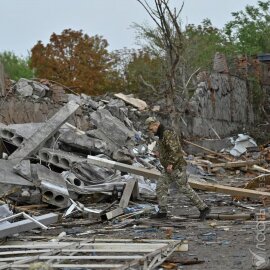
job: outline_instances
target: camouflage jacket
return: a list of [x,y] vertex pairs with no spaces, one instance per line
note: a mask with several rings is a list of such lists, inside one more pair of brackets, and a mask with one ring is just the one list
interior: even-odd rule
[[167,166],[171,164],[173,165],[173,170],[177,169],[181,169],[184,166],[186,166],[186,162],[183,157],[182,150],[182,149],[179,136],[177,135],[175,131],[167,129],[165,130],[163,126],[164,125],[160,125],[156,134],[159,138],[158,144],[158,148],[160,156],[160,161],[165,170]]

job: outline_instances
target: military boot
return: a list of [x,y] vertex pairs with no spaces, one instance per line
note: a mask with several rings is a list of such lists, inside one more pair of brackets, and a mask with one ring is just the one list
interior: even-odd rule
[[167,212],[162,212],[158,211],[157,213],[151,215],[150,218],[153,219],[166,219],[168,216]]
[[204,221],[211,211],[212,210],[208,207],[207,207],[202,210],[200,210],[200,214],[199,219],[202,221]]

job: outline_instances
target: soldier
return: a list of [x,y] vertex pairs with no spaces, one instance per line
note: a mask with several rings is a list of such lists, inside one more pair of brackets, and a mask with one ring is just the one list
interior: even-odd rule
[[158,181],[156,190],[159,206],[159,211],[154,217],[161,218],[167,218],[167,208],[168,190],[170,183],[175,182],[180,192],[187,196],[192,202],[200,211],[200,219],[205,220],[206,216],[210,213],[210,209],[203,201],[198,195],[191,187],[187,181],[186,168],[186,162],[183,157],[181,144],[178,136],[175,131],[166,128],[154,117],[150,117],[146,119],[145,123],[148,130],[150,132],[159,138],[158,146],[159,152],[159,157],[161,164],[164,168],[165,172],[161,176]]

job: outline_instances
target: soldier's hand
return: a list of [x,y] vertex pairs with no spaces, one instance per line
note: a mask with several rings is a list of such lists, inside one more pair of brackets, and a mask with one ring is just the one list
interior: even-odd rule
[[171,164],[169,164],[166,169],[167,172],[170,173],[173,171],[173,165]]
[[155,151],[153,152],[155,157],[159,158],[160,157],[160,153],[157,151]]

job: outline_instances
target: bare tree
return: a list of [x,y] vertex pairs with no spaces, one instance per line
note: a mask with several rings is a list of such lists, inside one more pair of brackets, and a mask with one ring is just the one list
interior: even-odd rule
[[180,61],[184,61],[183,57],[184,45],[185,39],[181,30],[180,21],[179,17],[181,12],[183,8],[184,1],[178,11],[175,7],[173,10],[169,7],[169,0],[154,0],[154,6],[151,6],[147,0],[137,0],[143,7],[147,12],[157,26],[158,31],[160,46],[164,51],[165,60],[166,65],[165,69],[166,75],[166,87],[165,91],[166,107],[171,116],[172,124],[176,127],[178,127],[179,119],[175,105],[176,94],[179,87],[177,84],[179,74],[184,75],[179,79],[182,81],[181,86],[182,91],[180,96],[182,105],[187,97],[187,85],[185,77],[185,65]]

